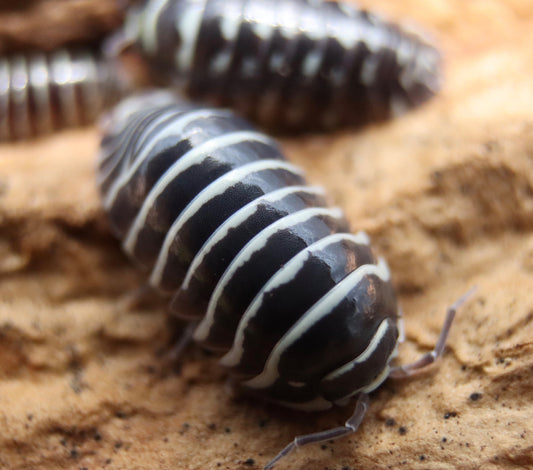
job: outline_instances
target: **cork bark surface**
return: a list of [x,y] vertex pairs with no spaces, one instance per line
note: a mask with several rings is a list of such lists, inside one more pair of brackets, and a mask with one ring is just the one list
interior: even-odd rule
[[[372,395],[370,409],[357,435],[300,450],[278,465],[279,470],[454,469],[533,469],[533,83],[533,5],[530,0],[367,0],[363,2],[395,19],[416,21],[435,34],[446,57],[446,78],[443,92],[429,104],[397,120],[362,129],[283,139],[289,157],[306,169],[310,182],[325,185],[336,204],[344,208],[355,230],[367,230],[377,251],[389,261],[406,320],[406,342],[401,346],[400,361],[410,361],[433,347],[448,305],[476,284],[477,294],[461,308],[440,364],[414,379],[386,383]],[[351,413],[351,407],[315,414],[297,413],[228,392],[225,374],[214,357],[193,346],[185,353],[178,372],[165,367],[163,357],[172,336],[163,302],[154,297],[129,310],[127,296],[145,279],[121,253],[118,243],[111,237],[97,197],[94,169],[98,145],[97,128],[67,131],[31,142],[0,146],[0,469],[184,469],[259,469],[296,435],[340,425]],[[58,21],[84,23],[97,17],[103,31],[116,19],[115,2],[46,0],[42,2],[7,2],[0,12],[1,47],[23,43],[34,16],[20,14],[23,8],[42,10],[42,28],[55,44],[80,34],[80,28],[58,30]],[[5,20],[18,15],[18,27]]]

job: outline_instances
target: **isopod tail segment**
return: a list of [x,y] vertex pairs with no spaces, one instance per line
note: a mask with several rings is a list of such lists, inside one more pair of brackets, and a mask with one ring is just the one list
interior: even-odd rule
[[[329,441],[355,433],[362,422],[369,405],[369,397],[367,393],[358,393],[354,411],[344,425],[323,431],[295,437],[293,441],[280,451],[275,458],[274,458],[265,465],[263,470],[271,470],[282,459],[298,448],[306,445]],[[457,311],[463,304],[473,296],[477,289],[476,285],[454,302],[447,310],[446,316],[438,338],[432,351],[423,355],[421,358],[411,363],[394,367],[391,370],[388,377],[394,379],[404,379],[418,374],[426,370],[427,368],[441,357],[445,349],[446,342]]]

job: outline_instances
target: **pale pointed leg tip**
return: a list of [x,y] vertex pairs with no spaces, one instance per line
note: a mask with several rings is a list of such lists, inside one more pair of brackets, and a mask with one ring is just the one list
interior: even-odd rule
[[456,309],[475,295],[475,294],[478,290],[478,286],[474,285],[464,294],[454,302],[450,308],[451,309]]
[[296,449],[310,444],[314,444],[339,438],[356,432],[363,419],[368,407],[369,401],[369,396],[365,393],[359,393],[353,414],[346,422],[344,426],[342,426],[311,434],[298,436],[290,443],[270,461],[266,465],[262,470],[270,470],[282,459]]
[[279,451],[278,455],[268,462],[263,468],[263,470],[271,470],[278,462],[280,460],[290,454],[296,447],[294,441],[287,445],[280,453]]

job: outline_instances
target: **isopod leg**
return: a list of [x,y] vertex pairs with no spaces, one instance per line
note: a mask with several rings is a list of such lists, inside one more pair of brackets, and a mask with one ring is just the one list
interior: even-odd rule
[[155,292],[153,287],[146,283],[145,283],[128,292],[121,297],[118,304],[120,310],[125,311],[132,311],[136,309],[141,308],[149,301],[153,299]]
[[189,323],[185,328],[178,339],[169,351],[165,355],[165,360],[171,363],[176,363],[179,359],[185,349],[192,343],[194,330],[197,325],[193,323]]
[[341,437],[356,432],[363,419],[368,407],[368,395],[364,393],[360,393],[358,397],[353,415],[347,420],[344,426],[334,428],[316,433],[305,435],[295,437],[293,441],[288,445],[273,459],[264,467],[264,470],[269,470],[273,468],[277,462],[289,454],[294,450],[305,445],[327,441]]
[[427,353],[417,360],[411,363],[392,368],[389,377],[395,379],[408,377],[416,374],[424,369],[433,363],[443,354],[448,336],[456,313],[457,309],[471,297],[477,289],[474,287],[458,299],[448,308],[445,320],[438,338],[433,350],[431,352]]

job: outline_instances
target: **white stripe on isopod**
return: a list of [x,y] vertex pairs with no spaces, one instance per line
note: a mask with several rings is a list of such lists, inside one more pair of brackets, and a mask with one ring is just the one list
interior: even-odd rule
[[159,286],[167,261],[170,248],[175,238],[186,223],[192,217],[206,204],[214,198],[222,194],[231,187],[238,183],[251,174],[266,170],[286,170],[297,174],[301,174],[301,170],[289,163],[279,160],[268,160],[259,160],[246,164],[226,173],[207,186],[203,191],[199,192],[196,196],[178,216],[166,234],[165,238],[149,280],[150,284],[154,286]]
[[235,336],[232,347],[220,360],[221,364],[228,367],[233,367],[239,365],[244,353],[244,335],[250,321],[254,318],[261,307],[265,298],[273,291],[281,285],[289,283],[297,276],[308,257],[314,250],[318,251],[322,250],[328,246],[343,240],[350,241],[359,245],[368,245],[369,241],[368,237],[363,231],[355,235],[346,233],[340,233],[331,235],[320,240],[308,246],[295,256],[276,272],[262,288],[250,304],[240,320]]
[[243,383],[247,386],[258,389],[266,388],[275,383],[279,375],[278,370],[279,361],[285,350],[298,340],[310,327],[329,314],[364,277],[370,275],[374,275],[386,282],[389,280],[390,276],[389,270],[384,260],[380,258],[377,265],[369,264],[360,266],[341,281],[308,310],[304,316],[284,335],[272,350],[263,371],[257,376]]
[[198,268],[203,262],[205,258],[217,244],[223,241],[230,231],[237,228],[251,216],[257,209],[260,204],[269,204],[274,203],[292,193],[303,192],[307,194],[324,194],[324,190],[320,187],[300,186],[289,186],[266,194],[252,201],[237,211],[225,220],[210,237],[200,249],[191,263],[180,290],[186,291],[189,287],[191,280],[195,275]]
[[145,199],[141,208],[133,222],[124,240],[123,245],[125,251],[132,256],[137,240],[138,234],[145,225],[147,215],[152,208],[155,201],[164,191],[167,187],[179,174],[210,153],[224,147],[247,141],[256,141],[271,144],[272,140],[263,134],[253,131],[238,131],[219,136],[211,139],[195,147],[188,151],[175,162],[170,167],[161,177],[153,187]]
[[220,279],[210,298],[205,316],[197,327],[194,333],[194,339],[198,341],[202,341],[206,339],[214,322],[216,309],[220,298],[225,288],[234,275],[236,271],[248,262],[252,256],[261,250],[275,233],[318,216],[329,216],[333,218],[339,219],[343,218],[343,212],[338,208],[307,208],[297,212],[289,214],[266,227],[247,243],[234,258]]

